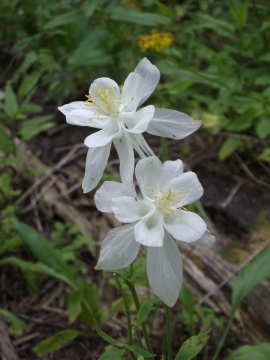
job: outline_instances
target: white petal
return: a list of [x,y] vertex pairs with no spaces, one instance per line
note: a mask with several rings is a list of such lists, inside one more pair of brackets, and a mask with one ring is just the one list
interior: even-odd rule
[[202,186],[199,181],[196,174],[192,172],[187,172],[182,174],[178,177],[173,179],[169,182],[167,186],[173,190],[179,189],[179,190],[184,192],[184,193],[181,197],[180,207],[181,206],[182,206],[192,203],[197,200],[200,199],[203,194],[204,191]]
[[183,113],[174,110],[164,109],[156,109],[153,117],[148,127],[147,132],[153,135],[161,136],[176,139],[182,139],[191,134],[198,129],[201,125],[203,121],[196,121],[187,115]]
[[90,110],[88,106],[85,105],[85,102],[81,101],[75,101],[77,102],[72,102],[68,104],[63,105],[63,106],[57,108],[65,115],[66,115],[70,112],[79,109],[81,109],[89,111]]
[[152,118],[155,110],[154,106],[151,105],[144,108],[137,112],[123,112],[121,113],[120,118],[123,124],[123,127],[127,132],[140,134],[146,130],[150,121]]
[[200,246],[202,247],[206,247],[210,246],[214,244],[216,240],[215,236],[212,235],[208,229],[206,231],[200,239],[194,242],[190,243],[190,245]]
[[155,89],[160,79],[160,72],[157,67],[152,64],[147,58],[145,58],[140,61],[135,70],[135,73],[137,73],[144,79],[145,83],[145,87],[144,94],[139,104],[139,106],[145,102]]
[[128,76],[124,83],[122,92],[122,96],[121,100],[123,105],[122,110],[122,111],[127,112],[131,112],[136,110],[143,96],[145,87],[143,78],[139,75],[136,73],[131,72]]
[[129,223],[134,222],[139,220],[147,214],[152,210],[154,205],[150,201],[141,200],[136,197],[126,196],[116,198],[115,196],[112,200],[112,205],[111,207],[117,220],[124,223]]
[[97,98],[97,93],[94,89],[100,88],[107,89],[112,89],[114,93],[114,97],[117,101],[120,95],[120,91],[117,83],[113,80],[109,78],[103,77],[95,80],[91,85],[89,90],[89,94],[94,98]]
[[86,161],[85,171],[85,175],[83,181],[82,186],[84,193],[88,192],[95,188],[101,178],[107,163],[111,146],[111,142],[106,145],[101,147],[93,148],[89,148]]
[[125,186],[121,183],[113,182],[109,181],[105,181],[102,185],[97,191],[94,198],[95,200],[96,206],[99,211],[111,213],[112,212],[111,206],[112,198],[117,198],[123,196],[128,196],[130,195],[125,188]]
[[132,144],[128,134],[124,132],[122,132],[121,138],[114,138],[113,142],[115,146],[119,157],[120,163],[120,174],[122,181],[124,184],[126,188],[130,193],[134,193],[134,185],[133,181],[134,167],[134,154]]
[[159,190],[162,178],[162,165],[160,161],[156,156],[151,156],[153,157],[146,158],[139,161],[136,167],[135,172],[136,178],[141,191],[144,197],[148,198],[153,199],[153,192],[151,192],[149,188],[153,189],[157,191]]
[[103,146],[107,144],[119,133],[119,129],[118,125],[111,120],[110,120],[108,124],[101,130],[92,134],[87,137],[86,138],[84,142],[86,146],[91,147],[99,147]]
[[178,298],[181,286],[182,286],[182,261],[180,252],[176,244],[170,236],[165,232],[164,244],[163,247],[147,247],[147,274],[150,285],[154,292],[164,303],[170,307],[174,306]]
[[129,224],[112,230],[108,233],[106,237],[102,243],[99,260],[97,265],[94,269],[115,270],[120,269],[125,267],[132,263],[135,259],[138,253],[140,248],[140,244],[135,241],[134,234],[134,224]]
[[66,115],[66,119],[67,123],[74,125],[81,126],[87,126],[95,128],[103,128],[106,124],[107,120],[106,118],[102,119],[97,117],[97,115],[89,110],[82,109],[78,109],[70,112]]
[[202,218],[198,215],[192,212],[186,211],[175,210],[176,215],[171,217],[170,221],[164,221],[164,227],[176,240],[180,240],[188,243],[193,242],[201,238],[206,230],[206,224]]
[[160,214],[156,215],[155,208],[145,216],[136,224],[134,229],[135,237],[136,241],[146,246],[160,247],[163,246],[164,234],[164,230],[162,222],[162,215]]
[[163,164],[163,168],[162,183],[163,189],[165,189],[170,181],[175,178],[179,176],[183,173],[183,163],[179,158],[178,160],[172,161],[167,161]]
[[[146,141],[142,135],[143,134],[130,134],[131,138],[134,139],[134,140],[142,151],[143,151],[146,156],[155,156],[154,152],[152,150],[149,146]],[[142,158],[146,157],[144,156],[140,157]]]

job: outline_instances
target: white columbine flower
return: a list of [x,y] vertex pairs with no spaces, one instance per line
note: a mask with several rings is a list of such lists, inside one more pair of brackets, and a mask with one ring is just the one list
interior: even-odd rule
[[151,104],[136,112],[137,107],[143,104],[155,89],[160,79],[160,71],[145,58],[138,64],[134,72],[130,73],[125,81],[121,92],[115,81],[109,78],[98,78],[91,85],[86,101],[73,102],[58,108],[66,117],[67,122],[74,125],[94,127],[101,130],[85,138],[85,145],[89,147],[86,163],[86,170],[83,185],[84,192],[90,191],[98,184],[107,163],[112,142],[114,143],[120,160],[120,175],[127,188],[133,186],[134,159],[134,148],[141,158],[155,155],[152,151],[141,134],[146,131],[151,134],[176,139],[181,139],[192,133],[200,127],[202,121],[195,121],[187,115],[177,111],[164,109],[156,109]]
[[191,172],[183,173],[183,164],[181,160],[167,161],[162,165],[159,159],[154,156],[139,161],[135,170],[135,175],[143,197],[138,196],[135,192],[129,193],[122,183],[105,182],[96,193],[95,200],[97,208],[103,212],[113,212],[116,218],[121,222],[130,224],[111,230],[107,235],[102,244],[99,261],[95,269],[115,270],[123,268],[133,262],[138,254],[141,245],[147,246],[147,272],[150,285],[155,293],[169,306],[173,306],[177,300],[182,282],[182,265],[180,253],[173,238],[193,245],[206,246],[212,245],[215,241],[215,237],[210,234],[204,221],[200,216],[192,212],[187,211],[184,206],[197,200],[203,195],[203,189],[195,173]]

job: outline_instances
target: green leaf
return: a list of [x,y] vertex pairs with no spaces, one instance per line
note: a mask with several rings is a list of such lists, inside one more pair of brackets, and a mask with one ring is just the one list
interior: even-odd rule
[[172,17],[174,17],[174,13],[172,11],[168,6],[163,3],[159,1],[154,1],[157,6],[159,9],[162,15],[170,17],[174,18]]
[[55,248],[51,243],[44,239],[42,235],[33,228],[29,226],[22,223],[16,223],[15,227],[17,231],[37,259],[41,262],[55,271],[55,272],[64,277],[71,287],[77,288],[77,283],[71,272],[69,267],[62,257],[60,251]]
[[151,353],[136,345],[129,345],[131,346],[126,346],[126,349],[130,350],[136,354],[140,355],[144,357],[153,357],[157,355]]
[[220,160],[224,160],[233,153],[240,147],[242,146],[242,141],[239,139],[231,138],[227,138],[223,143],[220,149],[218,154]]
[[250,290],[268,276],[270,275],[270,265],[269,267],[270,259],[270,248],[261,253],[250,263],[242,269],[234,279],[232,286],[232,312],[236,311],[242,300]]
[[229,23],[223,20],[219,19],[217,19],[207,14],[197,12],[197,13],[193,14],[192,16],[195,22],[196,22],[203,28],[209,28],[213,29],[216,33],[222,36],[229,37],[233,37],[234,35],[234,27]]
[[76,10],[74,10],[58,16],[54,18],[45,25],[44,28],[45,30],[52,29],[56,27],[68,24],[75,23],[79,23],[83,20],[84,22],[85,18],[80,11]]
[[270,348],[270,343],[260,343],[262,344],[254,345],[246,345],[241,347],[228,356],[225,360],[248,360],[246,359],[255,360],[269,360]]
[[121,358],[125,351],[125,348],[119,348],[115,347],[106,351],[98,360],[121,360]]
[[29,75],[24,78],[19,88],[18,93],[18,94],[21,98],[31,91],[34,86],[36,85],[44,70],[45,69],[40,69],[35,71],[34,71]]
[[155,302],[157,302],[157,299],[146,299],[141,305],[139,310],[137,314],[137,322],[140,324],[142,324],[145,320],[149,314],[151,310],[154,303]]
[[270,116],[262,116],[259,120],[256,126],[256,130],[259,137],[262,139],[266,138],[270,133]]
[[44,109],[39,105],[31,103],[27,103],[25,104],[24,105],[20,107],[19,111],[21,112],[25,112],[36,113],[40,112]]
[[138,277],[144,274],[146,269],[146,260],[145,258],[141,258],[133,264],[133,274],[131,278],[130,275],[130,266],[128,266],[125,268],[118,270],[112,270],[113,272],[118,274],[122,276],[123,278],[124,279],[131,282],[134,282],[137,278]]
[[253,121],[257,114],[257,109],[250,108],[245,111],[244,112],[242,115],[232,122],[228,129],[231,131],[233,131],[237,132],[245,130],[251,127]]
[[95,12],[95,11],[98,6],[100,2],[100,0],[92,0],[89,2],[84,2],[84,3],[81,9],[83,12],[87,17],[91,17]]
[[81,332],[76,330],[66,330],[59,332],[54,335],[51,337],[44,340],[40,343],[33,349],[36,353],[41,354],[43,354],[53,352],[61,348],[67,341],[71,341],[75,339],[77,337],[81,335],[85,335]]
[[11,239],[7,241],[0,245],[0,255],[10,250],[23,244],[24,244],[23,240],[20,237],[16,236]]
[[18,69],[15,73],[13,78],[14,78],[15,82],[16,81],[21,73],[25,72],[38,58],[36,52],[32,51],[28,53],[27,53],[22,63]]
[[7,85],[5,89],[6,96],[5,97],[5,110],[9,118],[13,119],[15,116],[18,110],[18,104],[16,96],[11,86],[9,85]]
[[259,159],[266,162],[270,163],[270,147],[266,147],[268,148],[265,148],[261,154],[259,155]]
[[112,345],[117,346],[118,343],[119,345],[119,340],[117,340],[111,337],[101,330],[101,329],[96,321],[97,320],[94,320],[94,324],[96,328],[96,330],[99,335],[99,336]]
[[23,141],[27,141],[41,132],[50,128],[54,126],[55,124],[51,122],[46,122],[51,119],[52,119],[53,115],[44,115],[46,116],[41,116],[28,120],[22,122],[21,124],[18,132]]
[[0,151],[2,151],[5,155],[9,155],[14,149],[14,144],[13,142],[6,133],[4,124],[1,121],[0,124]]
[[79,290],[75,290],[69,294],[68,299],[68,313],[69,323],[73,323],[77,318],[80,314],[82,310],[82,303],[81,305],[82,299],[82,292],[79,288]]
[[209,327],[208,329],[201,331],[198,335],[194,336],[193,336],[184,342],[176,356],[175,360],[190,360],[194,358],[201,350],[205,345],[209,338],[209,333],[211,329]]
[[6,310],[0,309],[0,314],[7,318],[11,323],[10,327],[9,328],[10,332],[15,335],[22,336],[24,332],[25,327],[25,323],[12,313]]
[[118,7],[114,8],[110,15],[111,20],[116,20],[126,22],[142,25],[149,26],[156,26],[160,24],[161,24],[165,25],[170,23],[171,19],[168,17],[154,13],[140,12],[136,10],[126,9],[122,7]]

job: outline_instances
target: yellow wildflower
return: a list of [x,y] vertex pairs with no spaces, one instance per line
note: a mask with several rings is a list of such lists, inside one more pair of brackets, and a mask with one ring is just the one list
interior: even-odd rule
[[173,35],[170,33],[159,33],[156,29],[152,30],[151,35],[139,35],[138,38],[138,46],[143,50],[147,50],[150,48],[154,48],[156,52],[163,52],[164,48],[169,46],[172,44],[173,40]]

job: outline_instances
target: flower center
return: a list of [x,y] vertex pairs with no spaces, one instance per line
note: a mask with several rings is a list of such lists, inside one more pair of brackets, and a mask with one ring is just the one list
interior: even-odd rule
[[172,222],[172,216],[174,215],[178,217],[181,220],[178,213],[176,213],[176,210],[186,210],[183,206],[182,197],[186,194],[187,190],[188,189],[180,188],[176,190],[172,190],[171,188],[166,188],[165,192],[161,190],[157,191],[152,188],[148,188],[148,190],[154,194],[153,197],[153,203],[156,207],[156,217],[158,213],[162,213],[164,221]]
[[119,109],[121,102],[122,95],[121,95],[117,97],[116,92],[116,88],[113,86],[111,86],[107,88],[100,87],[91,89],[95,94],[95,96],[87,95],[86,94],[87,99],[85,103],[86,106],[92,106],[99,111],[99,115],[105,116],[109,116],[114,118],[118,117],[120,112]]

